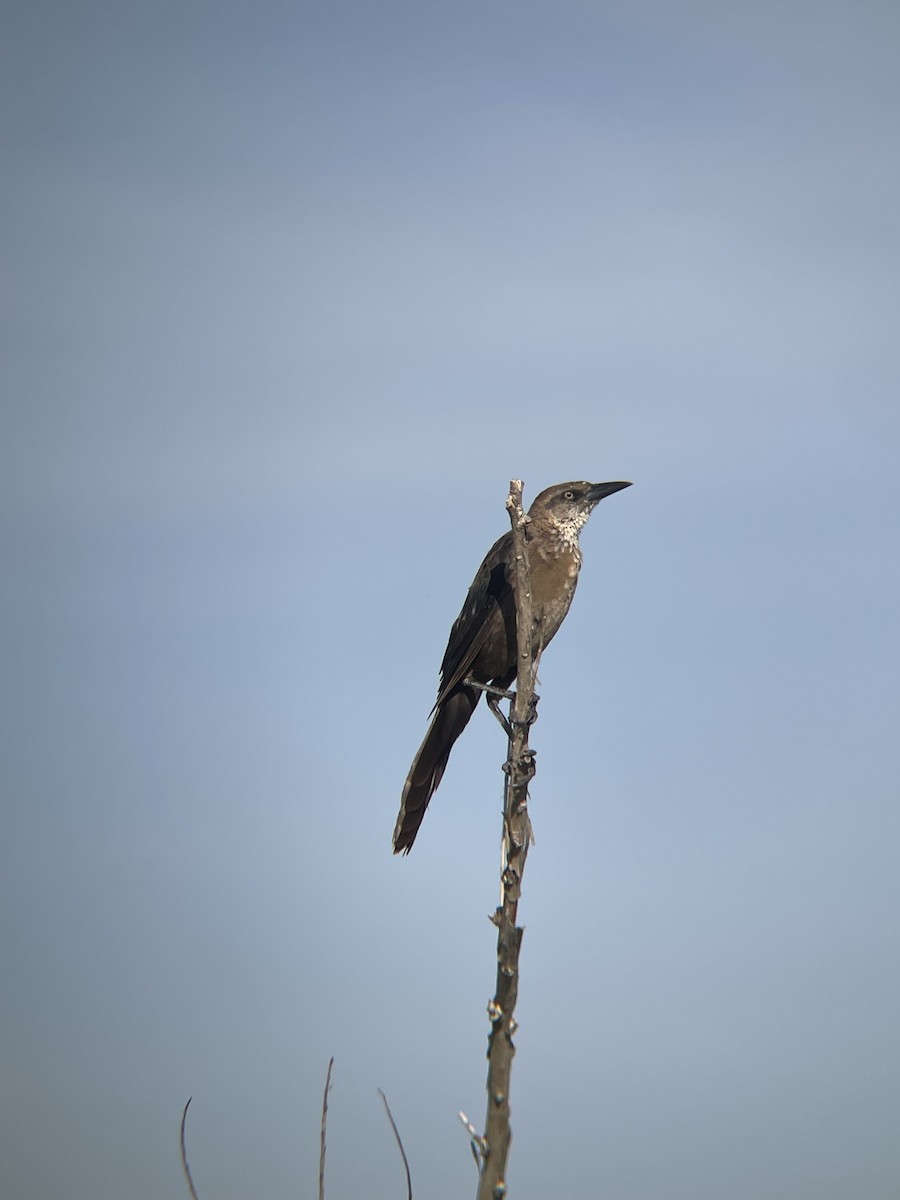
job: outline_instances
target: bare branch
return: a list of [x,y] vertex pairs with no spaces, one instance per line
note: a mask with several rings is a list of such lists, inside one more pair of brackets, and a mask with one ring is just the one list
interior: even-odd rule
[[187,1112],[193,1097],[190,1097],[184,1107],[180,1128],[180,1150],[182,1167],[187,1183],[192,1200],[199,1200],[193,1181],[189,1166],[187,1161],[185,1132]]
[[319,1200],[324,1200],[324,1186],[325,1166],[328,1095],[331,1083],[331,1077],[334,1060],[334,1055],[329,1059],[322,1104],[322,1110],[320,1144],[319,1177]]
[[378,1092],[381,1097],[401,1155],[406,1175],[408,1191],[408,1200],[413,1200],[413,1195],[410,1170],[407,1158],[400,1135],[390,1109],[385,1093],[379,1087]]
[[527,806],[529,782],[535,771],[534,756],[528,745],[528,729],[535,718],[533,620],[529,565],[525,529],[528,519],[522,508],[522,481],[512,479],[506,504],[511,519],[515,568],[514,590],[516,599],[517,667],[516,692],[511,704],[509,727],[509,752],[505,770],[503,845],[500,904],[492,918],[498,929],[496,992],[488,1007],[491,1028],[488,1040],[487,1114],[485,1132],[478,1144],[483,1159],[477,1200],[499,1200],[506,1195],[505,1174],[511,1140],[509,1090],[516,1024],[514,1017],[519,977],[518,959],[523,931],[516,923],[522,881],[531,835]]

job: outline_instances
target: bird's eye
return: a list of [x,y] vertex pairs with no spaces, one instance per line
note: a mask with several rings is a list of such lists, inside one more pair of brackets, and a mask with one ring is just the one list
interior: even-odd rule
[[575,498],[575,493],[571,490],[566,490],[564,493],[564,499],[571,500]]

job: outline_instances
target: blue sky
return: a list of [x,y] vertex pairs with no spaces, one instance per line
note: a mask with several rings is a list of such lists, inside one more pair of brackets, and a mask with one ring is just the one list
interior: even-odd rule
[[629,1200],[892,1199],[900,1182],[897,807],[900,217],[898,10],[889,4],[547,4],[10,3],[3,36],[3,381],[0,416],[2,955],[0,1179],[15,1198],[179,1195],[178,1117],[190,1094],[189,1156],[203,1200],[315,1188],[321,1087],[333,1053],[328,1194],[400,1195],[403,1175],[375,1089],[386,1090],[410,1157],[416,1194],[442,1200],[476,1186],[458,1110],[482,1121],[487,1004],[492,988],[503,736],[481,711],[458,746],[409,859],[389,854],[400,789],[432,703],[446,635],[481,556],[505,526],[508,479],[522,476],[528,496],[561,479],[631,478],[636,486],[602,503],[582,537],[585,565],[572,613],[543,661],[532,815],[538,840],[528,865],[510,1185],[521,1198],[580,1192]]

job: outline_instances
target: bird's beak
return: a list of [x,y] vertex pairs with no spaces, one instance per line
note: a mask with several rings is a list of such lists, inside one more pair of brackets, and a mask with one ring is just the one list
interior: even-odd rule
[[591,485],[587,493],[587,499],[593,504],[631,485],[630,481],[616,481],[612,482],[605,482]]

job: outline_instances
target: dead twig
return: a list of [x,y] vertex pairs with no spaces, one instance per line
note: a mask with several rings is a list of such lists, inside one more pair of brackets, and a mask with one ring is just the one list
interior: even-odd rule
[[184,1173],[192,1200],[199,1200],[193,1181],[188,1162],[186,1152],[186,1141],[185,1132],[188,1109],[193,1098],[190,1097],[184,1107],[180,1128],[180,1151],[182,1168]]
[[328,1099],[328,1095],[331,1083],[331,1077],[334,1060],[334,1055],[329,1059],[322,1104],[322,1110],[320,1144],[319,1175],[319,1200],[324,1200],[325,1157],[326,1153],[326,1134]]
[[408,1200],[413,1200],[413,1195],[410,1170],[408,1161],[400,1135],[389,1106],[385,1093],[379,1087],[378,1092],[381,1097],[401,1155],[406,1175],[408,1192]]

